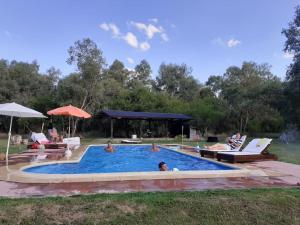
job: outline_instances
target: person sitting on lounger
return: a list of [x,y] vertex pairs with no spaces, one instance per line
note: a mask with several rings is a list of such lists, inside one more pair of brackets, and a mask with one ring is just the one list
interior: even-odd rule
[[166,163],[162,161],[162,163],[161,161],[158,165],[160,171],[168,171],[168,167]]
[[58,134],[57,130],[53,125],[51,121],[48,126],[48,131],[51,141],[56,143],[57,142],[61,142],[63,141],[63,137]]
[[242,144],[241,134],[239,133],[237,133],[234,138],[229,138],[226,144],[224,144],[218,143],[211,146],[204,146],[206,149],[211,150],[232,150],[236,148]]
[[112,145],[111,141],[109,141],[106,148],[104,149],[108,152],[112,152],[110,153],[114,152],[114,149]]
[[155,143],[152,143],[152,151],[154,152],[158,152],[159,150],[159,149]]

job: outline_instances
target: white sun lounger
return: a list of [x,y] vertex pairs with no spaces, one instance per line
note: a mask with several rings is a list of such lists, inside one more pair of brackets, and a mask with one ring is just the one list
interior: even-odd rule
[[50,142],[47,138],[44,133],[38,133],[32,132],[31,137],[32,141],[35,142],[42,144],[40,143],[46,143]]
[[214,150],[204,149],[200,149],[200,153],[203,158],[206,154],[207,155],[211,157],[215,157],[217,153],[223,151],[221,152],[226,151],[231,152],[231,151],[235,152],[239,152],[244,144],[246,140],[247,136],[245,135],[241,137],[242,143],[234,149],[228,150],[230,149],[226,150],[228,149],[220,150]]
[[70,149],[75,150],[79,148],[80,146],[80,137],[72,137],[68,138],[64,138],[63,140],[63,143],[68,145]]
[[263,139],[254,139],[242,150],[244,151],[236,152],[228,152],[224,151],[220,152],[217,153],[217,157],[218,161],[225,160],[232,162],[242,162],[253,161],[263,159],[276,159],[278,158],[274,155],[267,152],[267,148],[270,146],[272,139],[265,138]]
[[126,139],[125,140],[121,140],[121,143],[134,144],[139,144],[143,142],[140,140]]

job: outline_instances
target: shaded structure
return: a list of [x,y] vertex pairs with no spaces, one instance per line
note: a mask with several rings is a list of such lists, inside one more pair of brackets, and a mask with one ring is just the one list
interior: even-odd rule
[[[130,134],[138,134],[139,137],[173,137],[177,135],[181,135],[182,133],[188,137],[189,135],[189,126],[188,121],[192,119],[191,117],[183,114],[166,113],[148,112],[121,111],[114,110],[104,110],[97,114],[97,118],[103,119],[102,122],[104,126],[108,127],[106,123],[109,123],[109,128],[110,132],[106,132],[107,135],[109,133],[111,138],[118,137],[130,137]],[[120,131],[121,130],[125,131],[125,133],[113,131],[116,126]]]

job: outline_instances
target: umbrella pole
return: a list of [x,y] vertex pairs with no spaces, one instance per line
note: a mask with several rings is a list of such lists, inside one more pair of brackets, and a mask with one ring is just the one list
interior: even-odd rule
[[69,151],[69,145],[70,131],[70,126],[71,116],[69,116],[69,128],[68,133],[67,146],[67,151]]
[[70,138],[70,119],[71,117],[69,115],[69,127],[68,134],[68,138]]
[[43,133],[44,126],[44,122],[43,121],[41,129],[41,133]]
[[183,144],[183,135],[184,127],[182,123],[182,128],[181,141],[182,146]]
[[10,144],[11,134],[12,124],[13,120],[13,116],[11,116],[10,124],[8,136],[8,139],[6,153],[6,165],[8,165],[8,153]]

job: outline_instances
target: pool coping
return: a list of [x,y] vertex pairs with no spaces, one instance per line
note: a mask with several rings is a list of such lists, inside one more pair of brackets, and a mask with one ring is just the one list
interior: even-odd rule
[[[199,153],[196,155],[189,152],[184,152],[179,150],[171,149],[163,145],[159,145],[163,148],[183,154],[209,161],[228,167],[234,168],[236,170],[211,170],[201,171],[197,170],[191,171],[167,171],[163,172],[159,171],[147,172],[129,172],[107,173],[72,174],[42,174],[26,172],[22,170],[32,167],[52,164],[71,163],[78,163],[83,157],[89,148],[93,146],[105,146],[105,144],[91,144],[93,145],[88,145],[82,153],[68,160],[40,162],[36,162],[28,164],[20,164],[14,165],[12,170],[8,167],[1,167],[0,172],[5,176],[0,176],[0,179],[16,182],[27,183],[49,183],[82,182],[111,181],[144,180],[167,179],[177,179],[200,178],[214,178],[237,177],[262,176],[269,176],[263,171],[258,169],[254,170],[236,166],[221,162],[218,162],[212,159],[200,157]],[[131,145],[135,146],[140,145],[150,145],[148,144],[123,144],[125,145]],[[114,144],[117,145],[123,145],[121,144]]]

